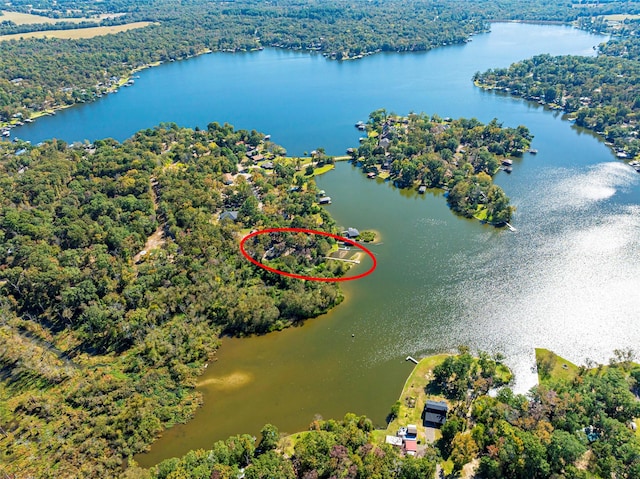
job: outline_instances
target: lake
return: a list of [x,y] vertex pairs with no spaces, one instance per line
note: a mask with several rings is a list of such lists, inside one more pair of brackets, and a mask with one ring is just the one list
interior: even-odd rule
[[138,130],[169,120],[190,127],[216,121],[268,133],[295,156],[322,146],[331,154],[343,154],[346,148],[356,146],[359,134],[353,125],[378,107],[401,114],[413,111],[452,117],[475,117],[486,123],[495,117],[506,126],[526,125],[535,137],[532,146],[540,152],[514,161],[512,174],[499,173],[495,178],[518,208],[513,220],[516,233],[453,216],[440,192],[416,194],[367,177],[346,162],[316,181],[334,200],[327,208],[341,226],[380,231],[380,243],[371,247],[379,266],[373,274],[343,287],[347,300],[328,314],[280,333],[245,339],[224,339],[217,358],[200,380],[204,403],[193,421],[165,432],[148,453],[135,457],[144,467],[195,448],[209,448],[214,441],[238,433],[256,434],[267,421],[286,433],[305,429],[316,415],[340,418],[347,412],[368,415],[380,427],[412,367],[404,358],[454,350],[459,345],[505,354],[518,379],[514,387],[522,393],[534,383],[534,347],[546,347],[580,364],[588,358],[606,362],[616,348],[636,347],[640,340],[638,293],[640,285],[640,176],[615,157],[599,138],[564,121],[561,115],[531,103],[475,88],[470,80],[474,72],[506,65],[539,53],[594,55],[593,47],[606,38],[566,27],[506,23],[492,25],[492,33],[474,36],[472,42],[417,54],[380,54],[349,62],[328,61],[319,55],[273,50],[242,54],[212,54],[143,71],[135,85],[92,104],[67,110],[12,132],[33,142],[56,136],[70,142],[109,136],[122,140]]

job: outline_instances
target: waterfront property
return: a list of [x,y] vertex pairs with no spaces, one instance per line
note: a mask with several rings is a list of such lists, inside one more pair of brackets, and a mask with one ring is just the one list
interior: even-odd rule
[[347,237],[348,238],[355,238],[359,236],[360,234],[360,232],[355,228],[349,227],[344,233],[343,231],[343,236]]
[[446,418],[448,411],[448,404],[444,401],[439,401],[427,400],[423,412],[423,423],[425,427],[440,427],[446,422]]

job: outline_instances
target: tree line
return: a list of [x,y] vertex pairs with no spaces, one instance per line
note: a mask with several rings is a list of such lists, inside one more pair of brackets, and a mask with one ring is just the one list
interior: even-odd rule
[[[330,58],[347,59],[381,51],[423,51],[439,46],[467,41],[470,35],[488,30],[488,21],[502,19],[572,21],[581,16],[597,14],[600,7],[583,8],[552,0],[526,2],[522,0],[458,2],[450,0],[431,2],[420,0],[405,1],[319,0],[267,2],[248,0],[233,3],[198,0],[186,3],[176,10],[173,3],[162,0],[127,2],[112,0],[104,2],[55,2],[43,0],[39,2],[12,2],[12,8],[23,11],[33,8],[53,16],[65,17],[119,12],[126,14],[103,22],[116,23],[147,21],[158,23],[145,28],[87,39],[28,39],[0,42],[0,122],[10,122],[17,113],[25,118],[48,109],[94,100],[114,86],[114,81],[129,76],[135,69],[158,62],[183,59],[207,51],[248,51],[268,46],[318,52]],[[3,27],[7,32],[54,28],[49,26],[17,26],[8,24]]]
[[640,112],[640,97],[637,86],[640,81],[640,42],[637,36],[640,26],[638,20],[627,20],[611,40],[599,46],[599,52],[596,57],[539,55],[513,64],[507,68],[493,69],[475,75],[474,80],[480,87],[502,91],[563,110],[579,126],[587,128],[603,136],[623,159],[634,157],[640,153],[637,118]]

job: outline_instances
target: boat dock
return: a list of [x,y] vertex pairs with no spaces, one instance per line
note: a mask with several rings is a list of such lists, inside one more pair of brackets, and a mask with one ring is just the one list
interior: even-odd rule
[[354,260],[339,258],[327,256],[323,257],[326,259],[341,261],[354,264],[360,264],[360,261],[358,260]]
[[505,224],[510,231],[515,232],[517,231],[514,227],[507,222],[505,222]]
[[405,360],[406,361],[410,361],[416,364],[417,364],[420,362],[411,356],[407,356]]

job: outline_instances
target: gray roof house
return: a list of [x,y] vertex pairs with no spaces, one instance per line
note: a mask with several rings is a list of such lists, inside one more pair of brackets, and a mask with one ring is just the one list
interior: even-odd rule
[[219,221],[226,220],[224,219],[229,219],[233,221],[236,221],[238,217],[238,212],[236,211],[225,211],[219,215]]
[[439,401],[427,400],[423,412],[423,425],[430,427],[439,427],[443,425],[446,421],[446,417],[448,410],[448,405],[443,401]]

